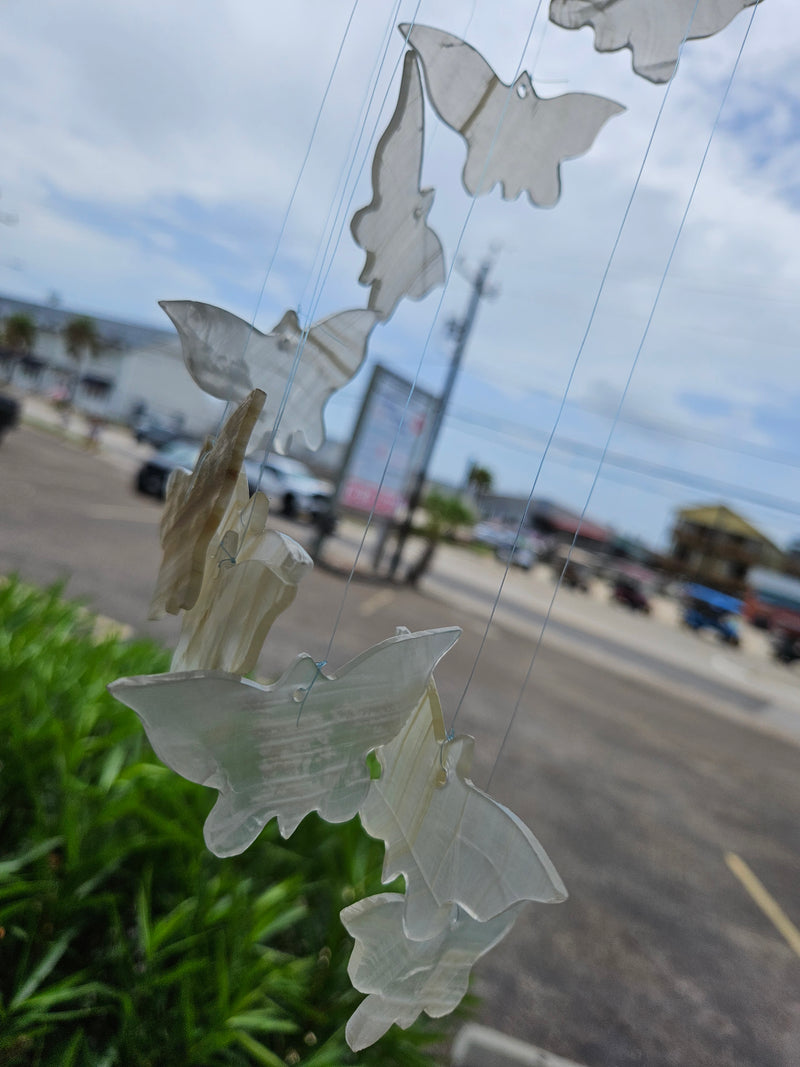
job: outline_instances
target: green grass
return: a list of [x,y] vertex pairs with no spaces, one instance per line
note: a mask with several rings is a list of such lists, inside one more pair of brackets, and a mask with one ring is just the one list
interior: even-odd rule
[[352,945],[337,916],[341,906],[379,890],[383,847],[366,837],[357,820],[336,828],[310,816],[286,843],[271,825],[244,855],[219,861],[205,849],[201,827],[217,793],[186,782],[155,760],[136,716],[109,696],[104,686],[119,676],[168,670],[168,655],[150,642],[94,638],[92,617],[61,598],[58,588],[40,592],[11,578],[0,590],[0,1065],[157,1067],[168,1064],[336,1067],[348,1064],[430,1066],[430,1049],[442,1032],[422,1021],[406,1032],[394,1028],[372,1048],[354,1056],[344,1042],[344,1024],[362,997],[351,988],[345,969]]

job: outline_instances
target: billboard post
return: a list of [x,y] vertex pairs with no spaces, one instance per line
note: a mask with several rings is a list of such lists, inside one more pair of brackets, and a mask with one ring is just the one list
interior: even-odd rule
[[488,273],[491,267],[491,260],[487,259],[482,263],[473,280],[469,304],[463,320],[454,324],[454,332],[456,341],[447,376],[424,457],[418,471],[413,490],[408,503],[406,517],[398,532],[397,541],[389,569],[389,577],[393,578],[399,566],[404,546],[410,532],[415,510],[420,505],[429,463],[436,445],[443,420],[461,363],[468,338],[472,329],[480,300],[485,295],[490,295],[487,286]]

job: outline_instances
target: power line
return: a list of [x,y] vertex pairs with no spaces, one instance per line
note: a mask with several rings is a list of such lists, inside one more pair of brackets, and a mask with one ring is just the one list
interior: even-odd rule
[[[662,481],[707,492],[719,493],[733,499],[743,501],[781,513],[800,516],[800,504],[775,495],[741,487],[729,482],[691,473],[680,469],[615,452],[605,452],[604,465]],[[604,449],[568,438],[559,437],[552,440],[550,447],[568,454],[596,462],[602,455]],[[471,420],[455,413],[450,417],[455,421],[462,421],[473,427],[477,425],[486,429],[486,421]],[[544,441],[547,437],[546,433],[526,428],[528,437]]]
[[[620,417],[620,422],[660,435],[707,445],[729,452],[783,465],[800,468],[800,454],[775,447],[733,442],[724,436],[711,433],[693,432],[686,428],[673,428],[645,418],[632,415]],[[461,407],[454,410],[452,417],[497,428],[504,433],[507,426],[510,431],[531,432],[528,424],[519,421],[490,416],[474,409]],[[570,405],[597,416],[610,418],[609,413],[599,406],[577,401],[569,401]],[[548,400],[556,402],[558,398],[542,390],[530,391]]]

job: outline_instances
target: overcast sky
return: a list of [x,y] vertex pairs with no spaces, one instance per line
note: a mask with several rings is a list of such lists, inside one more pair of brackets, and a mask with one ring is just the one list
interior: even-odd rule
[[[423,183],[437,190],[429,221],[442,240],[451,274],[448,285],[419,303],[407,301],[372,334],[368,363],[327,409],[330,436],[347,434],[374,360],[412,377],[424,353],[420,384],[440,388],[451,348],[445,324],[467,307],[470,275],[489,254],[495,295],[481,304],[432,473],[456,482],[472,458],[491,468],[498,490],[527,494],[534,481],[654,127],[652,148],[573,379],[552,449],[543,465],[535,492],[579,509],[584,505],[751,15],[748,8],[715,38],[688,43],[656,127],[665,91],[633,74],[629,52],[597,54],[591,30],[565,31],[547,22],[547,3],[437,0],[295,0],[290,4],[197,0],[80,0],[4,0],[0,38],[0,211],[19,220],[0,227],[0,292],[41,301],[56,293],[65,307],[168,327],[157,299],[198,299],[222,305],[268,331],[290,306],[311,321],[365,303],[368,292],[356,282],[364,261],[348,230],[351,214],[370,200],[370,156],[395,103],[404,44],[395,23],[414,19],[466,38],[508,83],[523,66],[542,97],[580,90],[610,97],[628,109],[605,124],[589,154],[562,165],[562,198],[552,210],[502,200],[499,189],[473,201],[460,185],[465,143],[428,108]],[[758,9],[591,501],[589,516],[663,545],[677,506],[724,499],[781,544],[800,534],[798,315],[800,266],[800,22],[793,0],[763,0]],[[279,244],[278,236],[310,143],[311,149]],[[311,134],[343,39],[341,52],[314,138]]]

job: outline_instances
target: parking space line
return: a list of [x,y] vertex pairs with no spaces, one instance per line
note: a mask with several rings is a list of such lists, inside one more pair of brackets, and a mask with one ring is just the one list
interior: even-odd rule
[[758,906],[774,925],[797,955],[800,956],[800,932],[746,863],[736,853],[726,852],[725,861],[729,868],[739,880]]
[[359,610],[359,614],[364,617],[370,617],[383,608],[388,606],[395,599],[395,592],[388,590],[384,590],[376,593],[365,601],[361,606]]

